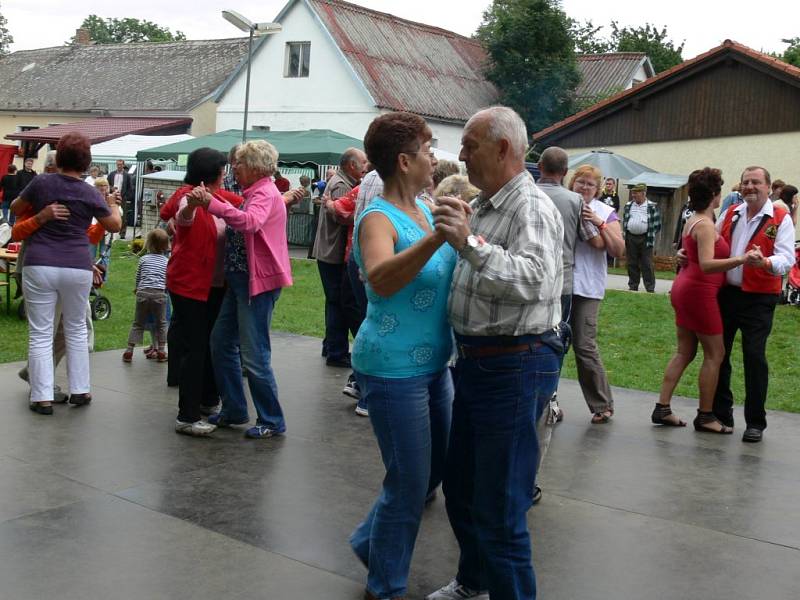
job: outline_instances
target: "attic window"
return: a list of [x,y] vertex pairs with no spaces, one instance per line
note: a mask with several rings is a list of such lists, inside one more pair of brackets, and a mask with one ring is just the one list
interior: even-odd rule
[[30,70],[34,68],[36,65],[36,63],[34,62],[28,64],[21,69],[21,72],[25,72]]
[[310,52],[310,42],[287,42],[286,49],[284,77],[309,77]]

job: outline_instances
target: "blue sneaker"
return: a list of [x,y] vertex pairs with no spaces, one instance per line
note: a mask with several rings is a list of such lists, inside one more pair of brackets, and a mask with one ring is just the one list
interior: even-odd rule
[[217,413],[208,416],[207,422],[218,427],[227,427],[235,425],[241,425],[249,423],[249,418],[246,417],[242,420],[231,420],[221,413]]
[[245,437],[255,439],[269,438],[274,436],[281,435],[285,432],[285,427],[280,429],[273,429],[263,425],[257,425],[250,428],[245,432]]

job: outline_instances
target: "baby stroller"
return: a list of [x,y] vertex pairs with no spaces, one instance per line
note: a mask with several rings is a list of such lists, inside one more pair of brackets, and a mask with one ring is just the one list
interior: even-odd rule
[[795,263],[789,271],[787,281],[781,296],[782,303],[791,305],[800,306],[800,240],[795,241]]
[[111,315],[111,304],[109,299],[103,295],[101,290],[107,277],[108,268],[110,261],[110,257],[113,238],[113,234],[111,234],[107,243],[102,246],[99,258],[95,261],[95,266],[100,273],[94,272],[92,287],[90,291],[89,300],[91,315],[93,321],[108,319]]

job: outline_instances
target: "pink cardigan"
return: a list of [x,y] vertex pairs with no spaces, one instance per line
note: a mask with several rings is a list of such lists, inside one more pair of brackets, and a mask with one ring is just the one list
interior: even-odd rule
[[221,218],[232,228],[243,232],[246,246],[249,275],[249,293],[251,298],[263,292],[292,285],[291,271],[286,233],[287,219],[287,210],[283,198],[270,177],[263,177],[242,192],[245,199],[244,210],[240,210],[229,204],[212,198],[207,209],[211,214]]

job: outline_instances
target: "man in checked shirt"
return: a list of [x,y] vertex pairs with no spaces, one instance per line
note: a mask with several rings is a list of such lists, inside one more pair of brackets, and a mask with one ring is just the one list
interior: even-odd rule
[[531,505],[539,451],[535,420],[540,404],[547,403],[558,385],[559,355],[563,350],[558,327],[561,315],[563,219],[551,200],[538,188],[523,164],[528,143],[525,123],[511,108],[491,107],[474,115],[465,126],[460,157],[466,164],[470,182],[482,190],[468,211],[457,199],[442,198],[434,211],[436,226],[459,253],[448,303],[449,317],[457,338],[458,358],[454,373],[455,396],[446,470],[443,485],[448,516],[461,550],[456,579],[427,597],[431,600],[474,598],[498,600],[533,600],[537,594],[526,515]]

